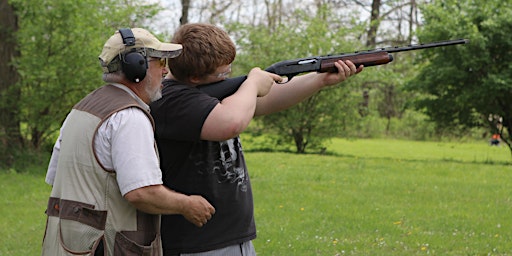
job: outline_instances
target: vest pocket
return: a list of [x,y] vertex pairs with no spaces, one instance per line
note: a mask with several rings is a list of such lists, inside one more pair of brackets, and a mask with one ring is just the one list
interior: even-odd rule
[[104,231],[82,224],[76,221],[61,219],[60,222],[60,238],[63,249],[71,253],[76,254],[83,254],[92,253],[96,248],[98,244],[103,237]]
[[160,236],[154,232],[134,231],[122,231],[116,233],[114,245],[114,256],[123,255],[131,256],[132,255],[136,255],[153,256],[162,255],[161,248],[161,243]]
[[60,218],[58,225],[60,241],[64,250],[74,254],[79,254],[90,253],[98,244],[103,237],[106,222],[107,212],[95,210],[93,205],[87,204],[80,202],[69,200],[53,198],[48,209],[55,209],[46,211],[49,216],[55,216]]

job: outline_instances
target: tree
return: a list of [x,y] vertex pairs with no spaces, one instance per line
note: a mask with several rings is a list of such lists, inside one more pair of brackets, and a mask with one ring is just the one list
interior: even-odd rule
[[11,88],[11,84],[17,84],[19,77],[14,64],[14,59],[20,55],[16,44],[15,34],[18,29],[17,18],[13,6],[9,4],[7,0],[0,0],[0,13],[2,13],[0,20],[0,34],[4,35],[0,43],[0,74],[0,154],[0,161],[10,165],[14,159],[13,152],[21,147],[23,142],[20,132],[20,125],[18,119],[19,107],[17,103],[20,96],[20,91],[16,88]]
[[[486,125],[491,132],[500,133],[503,141],[508,145],[512,152],[511,140],[512,128],[512,105],[509,101],[512,97],[512,75],[511,71],[512,49],[512,42],[510,38],[512,31],[512,1],[492,0],[482,2],[478,1],[435,0],[421,8],[424,19],[424,25],[418,33],[420,39],[424,41],[431,41],[458,38],[470,38],[470,44],[454,47],[446,47],[422,52],[421,62],[426,63],[418,77],[408,85],[410,89],[423,92],[429,95],[418,100],[417,107],[425,111],[430,118],[435,121],[440,129],[448,129],[480,127]],[[497,127],[493,117],[501,118],[503,122]]]
[[[378,0],[364,1],[354,0],[354,2],[369,13],[369,20],[367,21],[366,36],[366,48],[373,49],[378,46],[385,47],[411,44],[413,40],[414,30],[417,25],[417,6],[415,0],[392,0],[384,1]],[[414,53],[410,54],[405,54],[401,53],[399,59],[396,59],[392,65],[383,71],[387,75],[368,76],[361,86],[362,92],[362,102],[360,102],[360,113],[363,118],[370,113],[370,101],[374,103],[379,116],[387,119],[386,130],[386,134],[390,131],[392,118],[400,118],[405,110],[406,100],[410,93],[405,92],[401,89],[403,81],[407,79],[407,74],[413,73],[413,68],[410,64],[408,58],[414,56]]]
[[391,124],[391,119],[394,117],[398,117],[402,114],[398,110],[400,109],[399,105],[404,104],[401,102],[397,102],[400,98],[396,96],[397,92],[395,86],[391,84],[384,84],[379,87],[381,91],[380,95],[384,96],[382,100],[378,101],[378,107],[377,107],[379,114],[387,119],[386,132],[389,132]]
[[118,28],[140,26],[145,21],[156,14],[158,10],[155,5],[146,5],[142,6],[132,1],[104,1],[88,0],[78,1],[56,0],[49,1],[31,0],[12,0],[12,4],[16,7],[19,29],[16,34],[16,44],[21,54],[16,60],[16,71],[20,76],[19,82],[9,84],[10,89],[20,91],[20,97],[16,104],[20,110],[18,114],[18,122],[23,125],[22,134],[26,145],[37,149],[45,142],[52,143],[56,132],[70,109],[77,101],[102,83],[98,57],[105,40]]

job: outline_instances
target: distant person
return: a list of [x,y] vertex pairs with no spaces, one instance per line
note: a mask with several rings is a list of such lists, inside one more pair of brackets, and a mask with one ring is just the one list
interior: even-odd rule
[[500,142],[500,134],[494,133],[491,138],[490,143],[493,146],[499,146]]
[[146,30],[139,28],[121,29],[108,39],[99,58],[104,73],[102,78],[107,84],[93,91],[74,106],[64,122],[51,157],[45,182],[53,186],[46,211],[48,218],[42,249],[42,255],[54,256],[63,255],[162,255],[160,231],[160,214],[178,214],[195,226],[200,227],[214,214],[214,207],[201,196],[178,193],[162,185],[161,171],[154,139],[154,127],[148,104],[161,97],[161,79],[167,72],[165,59],[179,56],[182,45],[161,42]]
[[183,53],[170,63],[170,72],[164,81],[163,98],[151,104],[151,112],[155,120],[157,142],[159,146],[164,182],[166,186],[185,194],[201,194],[217,209],[215,215],[201,228],[192,225],[179,215],[162,215],[162,241],[165,255],[222,256],[239,256],[256,255],[251,241],[256,238],[256,228],[254,219],[252,189],[239,135],[247,127],[254,116],[273,113],[290,107],[309,97],[323,88],[332,85],[337,84],[362,70],[362,66],[358,68],[350,61],[339,61],[335,63],[338,73],[311,73],[295,77],[289,83],[276,85],[273,81],[281,81],[281,77],[265,72],[258,68],[252,69],[245,81],[234,94],[221,100],[210,96],[195,87],[228,79],[231,70],[231,66],[236,54],[235,46],[226,32],[214,25],[195,23],[182,25],[174,35],[172,41],[183,45]]

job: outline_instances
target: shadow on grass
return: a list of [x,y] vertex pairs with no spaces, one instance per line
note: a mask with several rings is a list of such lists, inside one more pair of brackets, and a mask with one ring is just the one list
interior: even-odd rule
[[[335,152],[322,150],[317,152],[298,153],[295,151],[282,149],[262,148],[254,148],[249,150],[244,150],[245,152],[262,153],[281,153],[301,155],[308,155],[329,156],[349,158],[358,159],[381,160],[385,160],[390,161],[399,159],[404,162],[423,163],[428,163],[434,159],[426,159],[404,158],[382,157],[367,157],[369,156],[362,157],[357,155],[349,154],[343,154]],[[479,161],[475,160],[471,161],[466,161],[450,158],[439,158],[434,160],[449,163],[474,164],[499,165],[497,166],[512,166],[512,161],[509,162],[505,161],[499,161],[487,160]]]

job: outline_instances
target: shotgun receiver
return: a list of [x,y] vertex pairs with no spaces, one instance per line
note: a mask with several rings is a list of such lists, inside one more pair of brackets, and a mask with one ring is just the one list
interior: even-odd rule
[[[452,40],[435,42],[423,44],[411,45],[399,47],[399,46],[384,48],[380,48],[372,50],[357,51],[353,53],[345,53],[288,60],[275,63],[264,70],[282,76],[286,76],[290,80],[295,76],[302,73],[315,71],[320,73],[329,72],[338,72],[334,64],[337,60],[351,60],[357,68],[361,65],[366,67],[386,64],[394,60],[391,53],[415,50],[430,48],[441,47],[460,44],[465,44],[470,41],[466,39],[458,39]],[[245,79],[246,75],[241,77],[231,78],[223,81],[198,87],[198,88],[211,96],[221,99],[234,93]]]

